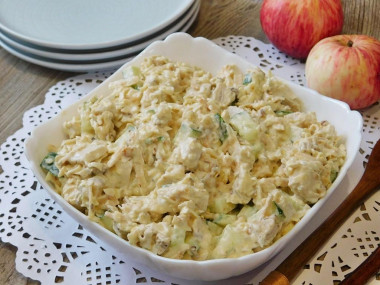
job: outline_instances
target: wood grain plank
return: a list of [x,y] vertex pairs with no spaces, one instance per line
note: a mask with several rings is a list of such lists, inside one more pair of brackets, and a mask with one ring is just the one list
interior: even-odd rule
[[34,106],[42,104],[44,100],[44,96],[50,87],[60,80],[63,80],[72,74],[63,72],[52,70],[27,63],[11,55],[4,50],[0,49],[1,66],[0,71],[0,84],[1,88],[0,99],[0,144],[9,136],[22,127],[22,117],[24,112]]
[[343,0],[342,2],[345,19],[342,33],[347,34],[363,34],[371,36],[376,38],[380,41],[380,1],[376,0]]

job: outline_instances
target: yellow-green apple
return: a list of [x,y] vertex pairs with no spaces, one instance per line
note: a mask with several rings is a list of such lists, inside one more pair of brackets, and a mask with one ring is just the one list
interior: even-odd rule
[[264,32],[273,45],[285,53],[293,57],[302,59],[306,58],[311,49],[317,42],[326,37],[333,36],[341,33],[344,19],[342,5],[340,0],[264,0],[260,12],[260,20]]
[[305,72],[308,87],[312,88],[322,94],[345,102],[349,105],[351,109],[359,109],[367,107],[380,99],[380,41],[374,38],[363,35],[339,35],[326,38],[317,43],[312,49],[306,61]]

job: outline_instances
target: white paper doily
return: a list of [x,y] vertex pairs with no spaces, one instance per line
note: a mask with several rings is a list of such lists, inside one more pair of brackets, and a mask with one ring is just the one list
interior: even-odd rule
[[[136,263],[125,256],[121,256],[88,232],[63,211],[40,186],[29,169],[23,150],[24,142],[34,127],[47,120],[90,91],[110,75],[114,71],[107,71],[79,75],[58,83],[48,91],[44,104],[28,110],[23,116],[23,128],[7,139],[0,149],[1,155],[0,163],[3,171],[0,175],[0,237],[3,242],[8,242],[18,247],[16,259],[17,270],[23,274],[44,284],[84,284],[89,285],[128,284],[178,284],[182,285],[201,284],[257,284],[285,258],[304,239],[328,216],[353,188],[362,174],[368,157],[374,144],[380,137],[380,106],[379,102],[367,110],[363,111],[364,123],[362,145],[355,161],[343,183],[321,210],[319,215],[313,219],[308,228],[291,243],[278,255],[265,265],[243,275],[226,280],[214,282],[201,282],[180,280],[167,276]],[[298,276],[293,284],[337,284],[380,245],[380,191],[376,191],[347,221],[318,253]],[[274,74],[305,86],[304,64],[285,55],[273,47],[249,37],[230,36],[213,40],[226,49],[239,55],[266,70],[271,69]],[[371,279],[370,284],[380,284],[380,273]]]

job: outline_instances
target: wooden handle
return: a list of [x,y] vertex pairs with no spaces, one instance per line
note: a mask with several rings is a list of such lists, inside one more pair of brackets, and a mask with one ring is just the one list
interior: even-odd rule
[[278,271],[272,271],[261,283],[260,281],[260,285],[288,285],[290,284],[289,281],[285,275]]
[[291,281],[309,260],[322,246],[351,213],[364,201],[366,197],[379,187],[380,183],[379,171],[380,167],[380,139],[376,144],[369,159],[366,169],[361,179],[355,188],[335,211],[298,247],[294,250],[292,254],[279,265],[276,270],[286,276],[289,281]]
[[364,262],[344,279],[340,284],[341,285],[360,284],[366,284],[366,283],[373,275],[377,273],[378,270],[380,270],[380,245]]

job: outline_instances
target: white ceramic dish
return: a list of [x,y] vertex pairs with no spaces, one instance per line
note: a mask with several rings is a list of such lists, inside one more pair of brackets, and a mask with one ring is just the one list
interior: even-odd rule
[[60,63],[52,61],[47,61],[41,58],[35,57],[25,53],[19,51],[8,45],[0,39],[0,46],[13,55],[22,59],[28,62],[48,68],[66,71],[71,72],[86,72],[99,70],[103,70],[115,68],[120,66],[127,62],[133,58],[133,56],[127,57],[117,60],[101,63],[76,64],[64,63]]
[[[89,61],[85,63],[71,63],[73,62],[68,63],[58,62],[54,60],[41,57],[26,53],[14,48],[8,44],[0,38],[0,46],[15,56],[32,63],[45,67],[60,70],[72,72],[85,72],[110,69],[119,67],[125,63],[133,58],[138,52],[133,53],[125,55],[125,57],[122,57],[115,60],[110,59],[109,61],[98,63],[100,62],[93,62]],[[189,20],[185,23],[183,27],[178,30],[179,32],[183,32],[187,31],[195,20],[199,11],[200,1],[197,6],[195,11]]]
[[[50,144],[59,145],[64,137],[61,127],[62,123],[76,114],[77,107],[85,100],[93,96],[100,96],[108,92],[108,84],[113,81],[122,78],[122,67],[98,87],[83,98],[62,112],[57,116],[33,130],[31,137],[26,141],[26,155],[37,178],[43,186],[62,207],[80,223],[98,237],[129,258],[166,273],[181,278],[203,280],[218,280],[241,274],[255,268],[264,263],[280,252],[285,245],[306,226],[312,217],[317,214],[322,205],[327,201],[337,186],[342,180],[353,161],[358,150],[361,139],[362,119],[358,112],[350,110],[347,104],[318,94],[314,91],[297,85],[291,82],[286,82],[290,87],[303,102],[305,109],[315,111],[319,120],[328,120],[334,125],[339,135],[343,136],[346,142],[347,152],[347,159],[335,181],[325,197],[315,204],[311,209],[291,231],[268,248],[256,253],[238,258],[201,261],[176,260],[160,257],[146,250],[132,246],[129,243],[89,220],[86,216],[67,203],[62,197],[55,193],[51,186],[44,179],[45,174],[39,167],[40,162],[45,155]],[[183,61],[200,67],[214,74],[223,66],[227,64],[234,64],[243,70],[249,69],[252,65],[236,55],[226,51],[210,41],[203,38],[193,38],[186,34],[178,33],[170,36],[164,41],[156,42],[151,45],[132,61],[125,65],[138,65],[145,57],[153,55],[162,55],[176,61]]]
[[155,41],[162,40],[174,32],[183,31],[182,29],[197,12],[200,4],[200,0],[195,0],[191,7],[179,18],[175,22],[156,33],[150,37],[141,40],[132,45],[123,46],[117,48],[107,49],[107,51],[98,52],[92,52],[92,50],[77,50],[51,49],[31,44],[28,42],[24,42],[0,32],[0,39],[11,48],[18,50],[22,53],[27,53],[33,56],[37,56],[46,58],[50,60],[82,61],[90,61],[110,59],[117,57],[123,57],[125,58],[130,56],[134,53],[141,51],[150,44]]
[[128,0],[112,0],[108,1],[98,0],[83,0],[79,1],[73,0],[58,1],[42,0],[0,0],[0,29],[17,38],[37,45],[54,48],[75,49],[90,49],[111,47],[127,43],[152,34],[167,26],[181,16],[195,0],[146,0],[142,1]]

